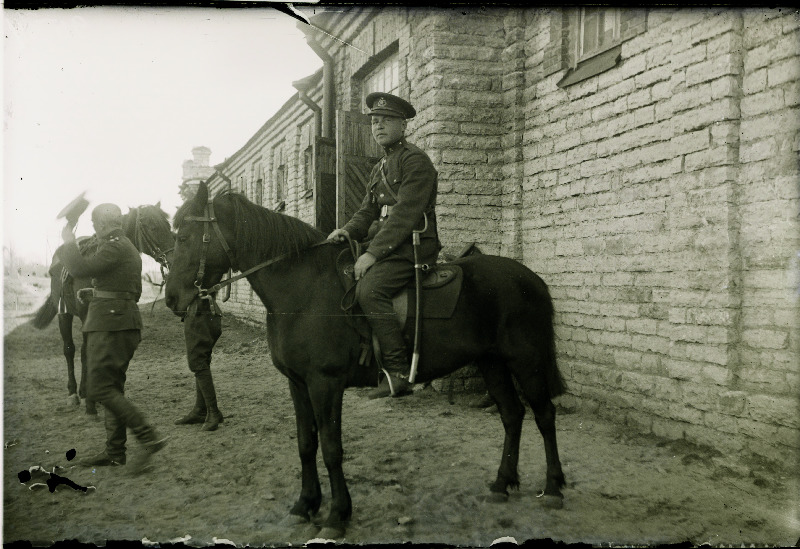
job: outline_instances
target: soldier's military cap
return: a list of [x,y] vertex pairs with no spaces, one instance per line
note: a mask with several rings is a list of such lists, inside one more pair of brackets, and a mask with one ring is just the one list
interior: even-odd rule
[[367,106],[370,110],[368,115],[383,115],[399,117],[406,119],[412,118],[416,115],[416,111],[410,103],[399,97],[394,95],[382,92],[374,92],[367,95],[365,101]]

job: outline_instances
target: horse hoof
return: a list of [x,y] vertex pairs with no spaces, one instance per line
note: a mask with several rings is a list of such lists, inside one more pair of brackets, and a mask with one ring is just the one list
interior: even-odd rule
[[70,406],[74,406],[76,407],[80,405],[80,399],[78,395],[76,394],[72,394],[67,397],[67,405]]
[[279,522],[280,526],[287,527],[293,527],[298,525],[307,524],[310,520],[299,515],[292,514],[288,514]]
[[563,509],[563,497],[559,496],[549,495],[543,495],[542,498],[542,504],[545,508],[554,509]]
[[343,538],[345,534],[344,528],[330,527],[323,527],[318,533],[315,539],[327,541],[335,540]]
[[509,494],[506,492],[490,492],[489,495],[479,497],[479,501],[490,503],[503,503],[507,502],[509,498]]

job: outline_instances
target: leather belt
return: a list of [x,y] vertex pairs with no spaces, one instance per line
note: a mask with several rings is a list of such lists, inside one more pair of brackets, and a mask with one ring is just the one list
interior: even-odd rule
[[120,299],[132,300],[136,301],[137,297],[134,293],[130,292],[120,292],[108,291],[93,289],[93,296],[97,298]]

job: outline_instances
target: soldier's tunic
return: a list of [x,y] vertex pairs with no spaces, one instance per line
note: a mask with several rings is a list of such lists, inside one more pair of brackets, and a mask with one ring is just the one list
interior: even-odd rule
[[393,316],[392,298],[414,278],[414,254],[411,231],[426,229],[420,234],[419,261],[431,265],[435,263],[440,247],[434,208],[437,196],[438,175],[429,157],[420,149],[403,139],[385,149],[385,155],[372,170],[366,195],[359,209],[343,228],[354,240],[370,239],[366,250],[378,259],[361,278],[356,288],[356,299],[379,337],[384,356],[384,364],[387,369],[397,372],[407,367],[404,345],[400,328]]
[[60,246],[57,255],[70,273],[77,277],[92,277],[92,286],[98,293],[90,302],[87,316],[82,328],[86,336],[88,371],[88,398],[103,404],[106,410],[107,452],[110,456],[125,456],[126,426],[136,431],[146,427],[144,418],[137,408],[123,395],[127,369],[141,338],[142,321],[137,303],[142,293],[141,273],[142,264],[139,252],[121,230],[116,230],[100,239],[98,247],[94,254],[83,257],[74,241]]

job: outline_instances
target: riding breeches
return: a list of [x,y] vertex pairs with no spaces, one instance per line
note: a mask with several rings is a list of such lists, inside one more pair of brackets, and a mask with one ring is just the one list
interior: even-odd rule
[[213,347],[222,333],[221,316],[210,311],[199,310],[194,314],[188,314],[184,319],[184,335],[189,369],[196,375],[202,371],[210,369]]
[[402,328],[396,318],[392,302],[393,297],[407,285],[414,278],[414,264],[406,259],[396,255],[391,255],[369,268],[358,282],[356,288],[356,298],[362,310],[367,316],[368,321],[380,345],[384,368],[393,373],[407,373],[409,365],[405,343],[402,333]]
[[102,403],[106,410],[114,415],[120,425],[120,429],[128,428],[135,429],[145,425],[144,417],[137,407],[125,397],[124,390],[128,366],[141,339],[140,330],[132,329],[108,332],[86,332],[88,371],[88,399]]

